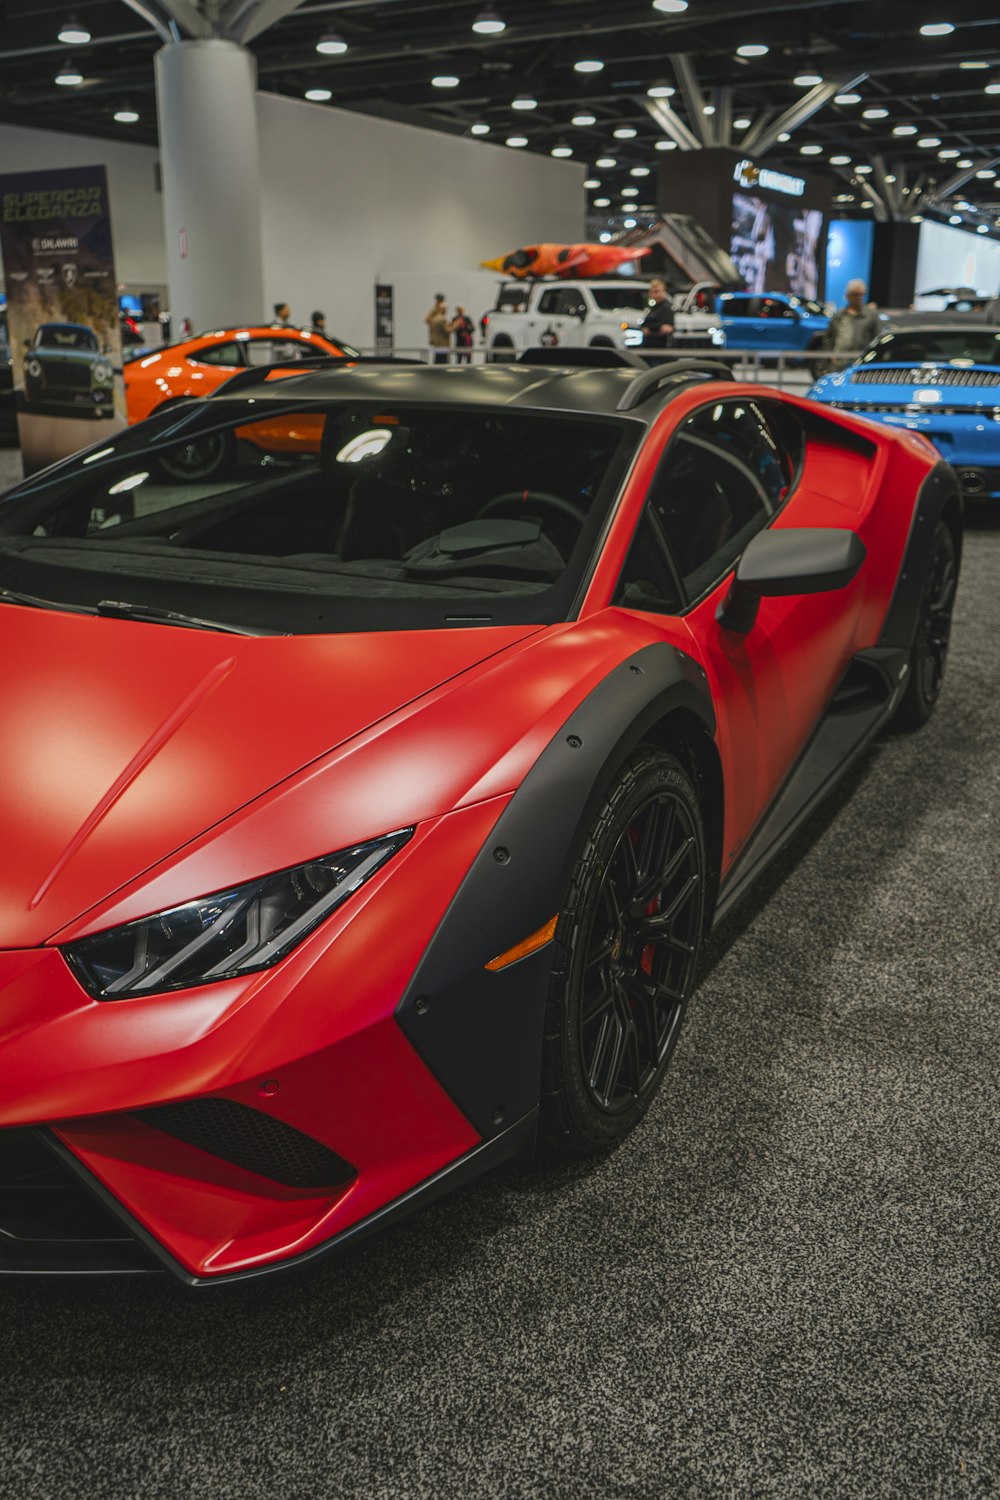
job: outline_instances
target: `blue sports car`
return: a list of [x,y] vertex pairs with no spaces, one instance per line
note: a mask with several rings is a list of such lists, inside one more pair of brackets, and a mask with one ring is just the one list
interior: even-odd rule
[[956,469],[965,496],[979,500],[1000,500],[1000,327],[973,320],[961,324],[930,321],[880,336],[850,367],[820,377],[808,395],[820,402],[924,434]]
[[820,304],[789,293],[724,293],[718,299],[717,308],[721,318],[728,348],[784,351],[822,348],[829,320]]

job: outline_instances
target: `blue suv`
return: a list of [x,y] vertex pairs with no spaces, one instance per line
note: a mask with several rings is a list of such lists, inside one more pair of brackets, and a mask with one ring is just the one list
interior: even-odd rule
[[820,304],[789,293],[753,293],[722,293],[717,304],[726,336],[726,348],[751,349],[766,351],[798,351],[822,348],[829,321]]

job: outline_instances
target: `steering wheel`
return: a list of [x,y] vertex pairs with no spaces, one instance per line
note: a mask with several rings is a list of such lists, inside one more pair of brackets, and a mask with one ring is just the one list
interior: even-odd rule
[[489,500],[477,513],[477,517],[484,517],[506,508],[514,508],[518,510],[532,504],[549,509],[576,522],[581,529],[586,521],[586,513],[577,506],[561,497],[543,490],[528,489],[505,491]]

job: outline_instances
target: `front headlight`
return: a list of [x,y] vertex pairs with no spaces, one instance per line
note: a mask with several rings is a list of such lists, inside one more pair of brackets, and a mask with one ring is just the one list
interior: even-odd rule
[[97,363],[93,369],[93,379],[96,384],[103,385],[110,384],[113,379],[113,368],[111,364],[105,361]]
[[710,328],[710,341],[714,347],[724,347],[726,344],[726,334],[724,330],[721,326],[717,325]]
[[94,998],[110,1000],[191,987],[242,975],[274,965],[357,889],[409,840],[414,830],[408,828],[319,859],[95,935],[66,946],[62,951],[79,981]]

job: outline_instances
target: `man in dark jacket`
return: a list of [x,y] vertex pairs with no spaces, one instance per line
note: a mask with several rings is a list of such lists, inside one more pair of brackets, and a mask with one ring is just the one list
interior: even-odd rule
[[667,348],[671,342],[673,331],[673,310],[664,281],[655,278],[650,284],[649,293],[651,304],[642,321],[643,347],[652,348]]

